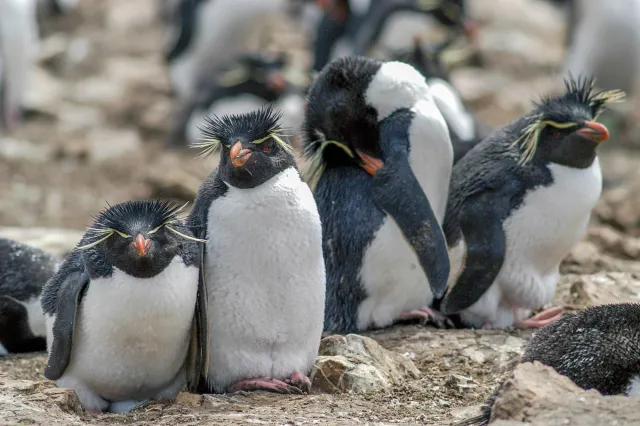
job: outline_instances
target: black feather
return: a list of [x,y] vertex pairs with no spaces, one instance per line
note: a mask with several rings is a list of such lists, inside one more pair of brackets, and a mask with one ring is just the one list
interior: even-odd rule
[[111,229],[123,232],[135,225],[143,223],[152,229],[165,223],[175,220],[182,207],[181,205],[174,202],[162,200],[133,200],[110,206],[94,217],[94,221],[91,228],[96,230],[107,229]]
[[245,114],[241,114],[237,115],[233,114],[222,116],[205,117],[203,127],[199,129],[202,131],[202,139],[206,140],[208,139],[217,140],[223,143],[228,144],[236,138],[243,137],[250,141],[263,138],[270,134],[281,130],[280,121],[282,117],[282,112],[275,109],[271,104],[267,104],[259,109]]

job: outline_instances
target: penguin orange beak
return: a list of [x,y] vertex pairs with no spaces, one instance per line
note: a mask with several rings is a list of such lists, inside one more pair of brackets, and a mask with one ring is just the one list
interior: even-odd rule
[[599,123],[592,121],[588,121],[584,123],[584,127],[576,131],[583,137],[588,140],[598,143],[605,141],[609,138],[609,132],[607,128],[603,125]]
[[136,237],[135,241],[130,244],[137,250],[137,251],[140,256],[144,256],[149,252],[152,242],[150,239],[146,239],[142,234],[138,234]]
[[358,154],[362,161],[361,167],[370,174],[373,175],[381,168],[384,166],[384,163],[380,160],[374,157],[368,155],[356,149],[357,154]]
[[236,167],[240,167],[244,165],[248,161],[252,154],[252,149],[243,149],[241,142],[236,142],[232,147],[230,151],[230,156],[232,164]]

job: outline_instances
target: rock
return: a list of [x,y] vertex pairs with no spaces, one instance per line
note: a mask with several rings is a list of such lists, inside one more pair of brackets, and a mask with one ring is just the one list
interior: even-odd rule
[[139,0],[134,2],[126,0],[121,0],[117,1],[112,1],[108,3],[108,8],[106,17],[107,25],[111,31],[124,31],[133,30],[146,27],[153,25],[158,13],[157,8],[158,2],[154,0]]
[[71,412],[75,413],[79,415],[83,414],[83,409],[80,403],[76,394],[73,390],[64,388],[48,388],[50,389],[45,389],[42,393],[48,397],[52,401],[61,409],[66,412]]
[[633,302],[640,302],[640,274],[636,273],[616,272],[603,272],[590,275],[579,275],[571,274],[562,276],[558,284],[558,288],[553,304],[570,304],[578,306],[589,306],[618,303]]
[[41,249],[59,257],[63,257],[69,253],[81,239],[83,235],[82,231],[57,228],[42,228],[34,227],[30,228],[12,227],[0,227],[0,237],[9,238]]
[[200,407],[202,404],[204,399],[203,395],[195,394],[187,392],[180,392],[176,398],[174,403],[177,405],[180,405],[192,408]]
[[350,334],[346,336],[334,335],[324,338],[320,345],[319,356],[311,373],[313,387],[322,391],[331,393],[346,392],[365,393],[388,388],[393,385],[399,384],[408,379],[415,379],[420,377],[420,372],[408,357],[385,349],[374,340],[370,338],[354,334]]
[[73,88],[71,96],[74,101],[85,104],[91,104],[102,107],[107,107],[116,111],[122,104],[126,90],[125,84],[121,81],[111,79],[99,75],[99,76],[88,78],[77,83]]
[[[533,426],[579,425],[583,426],[612,425],[622,426],[639,424],[640,418],[636,399],[622,396],[603,396],[595,390],[585,391],[574,384],[570,379],[555,372],[552,368],[544,366],[538,362],[519,364],[509,379],[502,385],[492,410],[491,420],[517,421],[520,426],[524,422]],[[490,425],[506,424],[497,422]]]
[[142,145],[138,132],[130,129],[116,129],[98,128],[91,131],[88,136],[90,155],[94,161],[101,161],[113,159],[126,156],[141,155]]
[[149,170],[146,181],[149,187],[149,192],[148,197],[153,198],[170,198],[178,200],[191,201],[195,198],[196,192],[206,177],[214,168],[209,169],[208,162],[194,162],[193,159],[183,159],[170,155],[164,155],[157,159],[154,167]]
[[26,140],[19,140],[11,138],[0,137],[0,158],[11,160],[20,160],[32,163],[42,163],[48,160],[51,155],[51,146],[47,144],[35,144]]
[[52,76],[46,71],[39,67],[33,67],[29,76],[29,83],[26,90],[26,96],[25,103],[28,108],[52,115],[57,115],[57,110],[60,100],[64,97],[65,89],[61,81]]

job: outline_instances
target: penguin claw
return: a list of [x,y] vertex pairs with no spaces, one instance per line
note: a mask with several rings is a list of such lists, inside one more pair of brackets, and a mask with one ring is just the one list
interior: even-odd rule
[[309,378],[298,371],[294,371],[289,377],[284,380],[284,382],[298,389],[303,393],[310,393],[312,384]]
[[453,328],[455,327],[452,321],[444,315],[426,306],[419,309],[414,309],[404,313],[399,316],[399,320],[421,320],[423,325],[432,324],[441,329],[449,328]]
[[254,391],[261,390],[284,394],[302,394],[303,392],[298,388],[276,379],[265,377],[254,378],[241,380],[235,383],[229,390],[230,394],[241,391]]

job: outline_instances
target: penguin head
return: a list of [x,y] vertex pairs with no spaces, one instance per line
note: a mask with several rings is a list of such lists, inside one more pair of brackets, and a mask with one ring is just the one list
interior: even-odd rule
[[86,251],[85,259],[100,259],[132,276],[140,278],[150,278],[162,272],[181,251],[183,238],[195,240],[177,221],[177,215],[183,206],[164,201],[135,200],[122,203],[111,206],[99,213],[83,238],[78,249]]
[[455,29],[461,29],[468,38],[472,40],[475,38],[477,31],[477,25],[475,21],[468,16],[466,4],[466,0],[417,0],[418,5],[424,2],[426,8],[430,3],[435,3],[431,13],[441,24],[448,28]]
[[246,114],[206,117],[202,129],[202,142],[192,145],[197,148],[202,148],[201,156],[215,152],[222,145],[218,170],[221,179],[229,185],[239,188],[251,188],[256,187],[288,168],[295,166],[295,162],[290,145],[284,140],[280,123],[282,113],[276,110],[269,104],[257,110]]
[[238,85],[248,81],[262,85],[268,92],[268,96],[274,98],[278,96],[285,90],[287,83],[284,77],[284,69],[287,63],[286,57],[284,53],[269,53],[259,52],[246,54],[238,58],[237,65],[222,73],[218,77],[218,85],[225,87],[229,87]]
[[620,91],[594,92],[594,79],[583,78],[575,79],[569,77],[565,82],[565,91],[563,95],[543,99],[535,105],[534,110],[516,143],[521,147],[521,162],[525,162],[533,158],[543,162],[551,162],[571,167],[584,168],[591,166],[596,155],[596,148],[609,137],[609,132],[605,126],[597,122],[599,116],[605,108],[606,104],[621,100],[625,94]]

